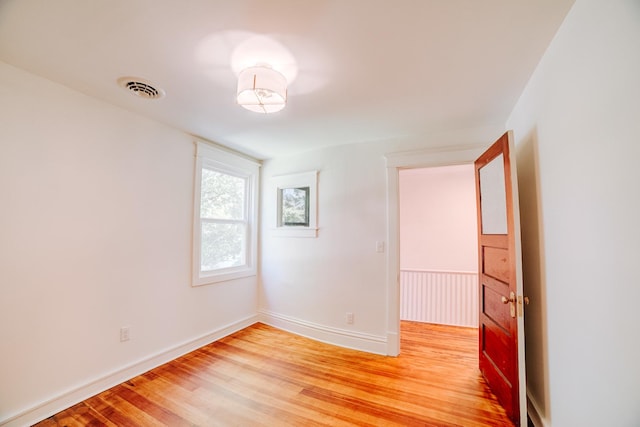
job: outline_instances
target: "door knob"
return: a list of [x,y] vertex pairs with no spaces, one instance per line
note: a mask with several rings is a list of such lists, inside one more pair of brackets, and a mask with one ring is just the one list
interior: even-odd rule
[[[505,296],[501,296],[501,302],[506,305],[506,304],[510,304],[510,311],[511,317],[516,317],[516,311],[515,309],[516,297],[513,291],[510,294],[510,299]],[[518,297],[518,301],[517,312],[520,317],[522,317],[523,310],[521,305],[529,305],[529,297],[524,297]]]
[[516,296],[514,292],[510,292],[510,297],[508,298],[504,296],[501,296],[501,301],[504,305],[509,304],[510,312],[511,317],[514,318],[516,317]]
[[512,291],[511,296],[511,298],[508,298],[504,296],[501,296],[501,301],[503,304],[507,304],[511,302],[515,302],[515,297]]

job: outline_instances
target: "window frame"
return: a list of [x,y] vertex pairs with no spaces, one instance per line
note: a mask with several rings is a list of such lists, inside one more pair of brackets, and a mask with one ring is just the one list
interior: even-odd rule
[[[194,192],[193,238],[192,259],[192,286],[199,286],[217,283],[257,275],[257,247],[259,172],[260,163],[200,141],[196,141],[196,154]],[[241,220],[214,220],[222,223],[240,223],[245,224],[245,261],[243,265],[203,271],[201,261],[202,236],[201,197],[202,170],[206,169],[241,178],[246,180],[245,193],[244,214],[245,218]],[[204,219],[205,222],[211,222],[211,219]]]
[[[274,196],[276,203],[275,222],[272,234],[278,237],[301,237],[314,238],[318,237],[318,226],[317,222],[318,210],[317,206],[318,176],[318,170],[312,171],[285,175],[273,176],[270,180],[272,188],[270,192]],[[282,203],[281,190],[291,188],[304,188],[309,187],[308,200],[308,218],[309,222],[307,226],[299,225],[287,225],[282,222]]]

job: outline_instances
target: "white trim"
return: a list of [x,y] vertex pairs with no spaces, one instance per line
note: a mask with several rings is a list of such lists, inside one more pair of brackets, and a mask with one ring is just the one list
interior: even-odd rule
[[395,333],[388,332],[387,335],[387,355],[392,356],[396,356],[399,354],[400,350],[399,346],[400,340],[400,335]]
[[303,227],[278,227],[276,228],[272,228],[272,234],[276,237],[317,237],[319,228]]
[[438,147],[421,150],[391,153],[385,155],[387,168],[420,168],[442,166],[446,166],[472,163],[485,151],[487,147],[482,148],[475,145],[462,145],[464,146],[446,147]]
[[541,416],[540,411],[536,402],[532,397],[530,393],[527,390],[527,409],[528,415],[535,427],[549,427],[552,425],[546,421],[544,417]]
[[[210,284],[257,275],[257,260],[259,176],[260,163],[256,161],[201,141],[194,141],[196,148],[196,155],[194,186],[192,268],[192,286],[198,286]],[[246,261],[244,265],[207,273],[201,271],[200,258],[201,245],[200,188],[203,167],[231,174],[247,180],[247,201],[246,212],[247,236]]]
[[[518,298],[524,298],[523,270],[523,264],[521,240],[520,208],[519,201],[519,192],[517,174],[517,163],[513,130],[508,130],[508,145],[510,161],[512,200],[513,221],[514,227],[515,257],[516,289]],[[520,419],[521,425],[527,425],[527,413],[528,409],[526,380],[525,339],[525,334],[524,315],[522,313],[516,317],[517,327],[518,378],[519,392]],[[520,309],[524,309],[520,304]]]
[[261,165],[260,161],[245,156],[239,153],[233,152],[226,148],[217,146],[207,142],[196,140],[193,142],[196,146],[196,155],[200,154],[204,156],[216,159],[223,165],[229,165],[240,168],[255,167],[259,168]]
[[289,332],[325,343],[381,355],[386,355],[387,347],[387,339],[386,337],[337,328],[327,326],[272,312],[264,310],[259,311],[260,322]]
[[252,315],[212,331],[199,337],[194,338],[167,349],[163,350],[87,382],[82,385],[70,389],[55,396],[0,420],[0,426],[7,427],[16,427],[34,424],[101,392],[113,387],[163,364],[245,328],[257,322],[257,315]]
[[[277,211],[275,216],[276,220],[272,230],[272,234],[277,237],[317,237],[318,233],[317,221],[318,213],[317,201],[318,187],[318,171],[315,170],[307,172],[275,176],[270,178],[271,190],[268,197],[275,197],[277,201],[276,206]],[[284,226],[280,224],[281,209],[280,204],[279,190],[285,188],[294,188],[297,187],[309,187],[309,227],[288,226]]]
[[392,153],[385,155],[387,170],[387,240],[388,244],[387,259],[387,336],[395,342],[387,342],[387,354],[395,356],[399,354],[400,346],[400,289],[399,278],[400,274],[399,249],[399,212],[398,173],[399,169],[443,166],[473,163],[486,149],[481,147],[468,145],[455,147],[441,147],[415,151]]
[[443,274],[449,274],[472,275],[476,275],[479,273],[476,271],[467,271],[445,270],[441,270],[423,269],[401,268],[400,271],[409,272],[423,272]]

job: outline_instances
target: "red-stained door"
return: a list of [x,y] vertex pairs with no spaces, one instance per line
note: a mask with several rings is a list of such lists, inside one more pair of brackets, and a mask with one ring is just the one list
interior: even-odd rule
[[479,363],[483,376],[511,419],[518,425],[527,426],[524,363],[524,334],[520,231],[515,161],[511,130],[499,139],[475,161],[478,226],[480,300],[479,321]]

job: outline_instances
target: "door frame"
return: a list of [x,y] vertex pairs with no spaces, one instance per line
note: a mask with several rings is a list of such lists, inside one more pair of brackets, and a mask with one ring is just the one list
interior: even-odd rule
[[400,352],[400,257],[399,234],[399,169],[421,168],[467,164],[472,164],[486,150],[486,146],[467,145],[465,146],[440,147],[414,151],[392,153],[385,155],[387,174],[387,249],[386,258],[387,270],[386,285],[387,291],[387,356],[397,356]]

